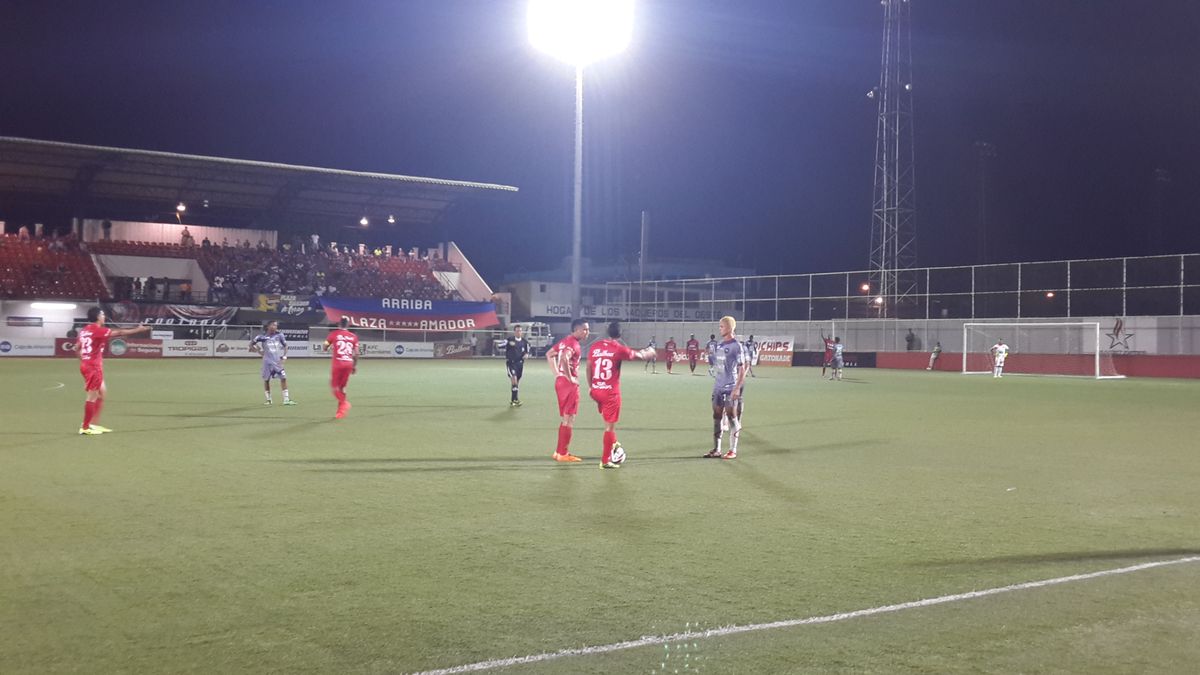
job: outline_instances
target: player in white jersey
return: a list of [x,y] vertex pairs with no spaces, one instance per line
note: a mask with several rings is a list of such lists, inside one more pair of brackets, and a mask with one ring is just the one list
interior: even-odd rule
[[270,385],[271,379],[280,379],[284,406],[296,405],[290,398],[284,362],[287,358],[288,349],[285,337],[278,329],[278,323],[272,320],[264,323],[264,332],[259,334],[250,341],[249,350],[254,353],[261,353],[263,358],[261,373],[264,384],[265,394],[265,400],[264,405],[272,405]]
[[833,342],[832,353],[832,359],[830,363],[832,370],[829,380],[843,380],[843,369],[844,361],[843,356],[844,346],[841,342],[840,337],[835,337]]
[[993,378],[1002,378],[1003,369],[1006,358],[1010,348],[1004,343],[1003,339],[999,339],[996,344],[991,347],[990,351],[993,361]]
[[652,336],[646,348],[649,352],[650,356],[645,361],[644,371],[649,370],[652,374],[656,374],[656,364],[657,360],[656,355],[656,336]]

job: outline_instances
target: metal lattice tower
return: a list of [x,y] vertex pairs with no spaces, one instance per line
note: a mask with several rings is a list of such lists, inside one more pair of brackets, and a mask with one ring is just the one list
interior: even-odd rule
[[881,0],[884,16],[880,83],[869,95],[878,102],[877,138],[876,143],[870,268],[872,304],[881,316],[900,316],[903,305],[912,303],[917,289],[915,275],[910,273],[916,262],[914,158],[910,0]]

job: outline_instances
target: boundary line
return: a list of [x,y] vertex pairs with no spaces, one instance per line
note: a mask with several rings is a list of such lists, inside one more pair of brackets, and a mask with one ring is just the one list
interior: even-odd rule
[[716,637],[799,626],[830,623],[851,619],[984,597],[1015,591],[1046,587],[1060,584],[1131,573],[1161,567],[1200,562],[1200,555],[1171,560],[1150,562],[1125,567],[1028,582],[993,588],[821,616],[684,632],[667,635],[645,636],[637,639],[604,645],[576,648],[525,656],[490,660],[440,669],[419,672],[413,675],[451,675],[554,660],[567,657],[609,653],[618,651],[679,641]]

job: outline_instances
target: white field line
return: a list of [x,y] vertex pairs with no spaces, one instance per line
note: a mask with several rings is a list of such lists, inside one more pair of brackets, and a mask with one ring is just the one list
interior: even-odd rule
[[60,389],[65,387],[65,383],[60,382],[56,382],[53,386],[43,388],[44,392],[45,391]]
[[956,602],[1011,592],[1142,571],[1155,568],[1182,564],[1200,562],[1200,555],[1171,560],[1151,562],[1125,567],[1022,583],[1005,586],[822,616],[677,633],[668,635],[650,636],[611,644],[577,648],[526,656],[497,659],[416,673],[415,675],[448,675],[555,660],[566,657],[601,654],[647,646],[651,646],[686,640],[691,640],[807,625],[830,623],[881,614]]

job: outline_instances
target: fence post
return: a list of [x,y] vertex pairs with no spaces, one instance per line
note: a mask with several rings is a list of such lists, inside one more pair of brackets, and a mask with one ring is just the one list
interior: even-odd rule
[[[775,275],[774,309],[774,320],[779,322],[779,275]],[[1182,291],[1181,293],[1181,300],[1182,298]],[[1182,306],[1182,299],[1181,301],[1181,308]]]
[[976,266],[972,265],[971,268],[971,317],[972,319],[976,318],[976,306],[975,308],[976,300],[975,294],[976,286]]
[[1067,318],[1070,318],[1070,261],[1067,261]]
[[1021,319],[1022,295],[1022,264],[1017,262],[1017,318]]
[[808,276],[808,296],[807,300],[808,308],[808,320],[811,321],[812,319],[812,304],[813,300],[812,297],[813,293],[812,276],[811,272]]
[[1127,258],[1122,258],[1122,318],[1126,317],[1127,307]]

